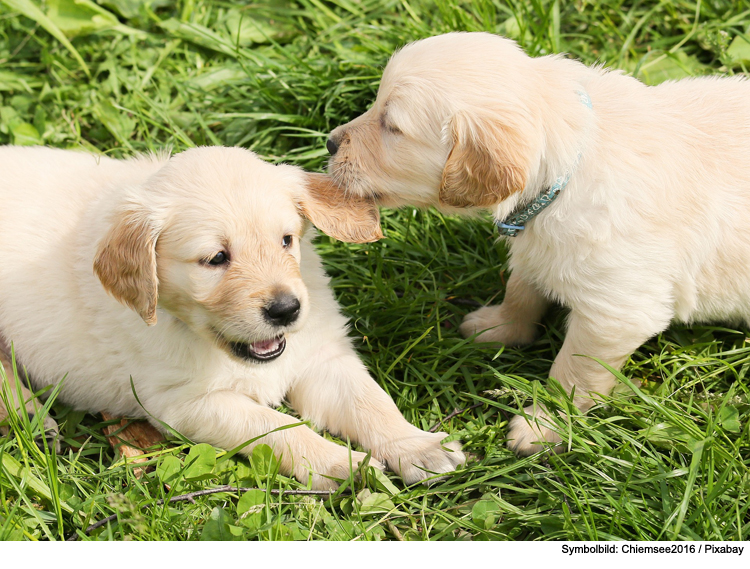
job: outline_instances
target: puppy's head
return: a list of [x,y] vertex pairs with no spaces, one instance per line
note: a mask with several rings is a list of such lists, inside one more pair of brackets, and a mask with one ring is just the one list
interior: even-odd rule
[[[330,153],[329,172],[338,184],[361,196],[372,196],[383,205],[436,206],[449,211],[459,208],[491,207],[522,191],[539,171],[548,135],[544,129],[549,107],[549,91],[555,91],[557,80],[542,73],[540,59],[529,58],[512,41],[486,33],[450,33],[410,44],[392,57],[384,72],[376,100],[369,110],[354,120],[333,130],[327,145]],[[575,89],[567,85],[555,95],[568,103],[575,98]]]
[[347,197],[323,175],[308,174],[292,166],[275,166],[262,161],[249,151],[236,148],[203,147],[176,155],[141,187],[131,189],[113,216],[111,228],[99,245],[93,268],[107,291],[139,314],[148,325],[156,324],[157,306],[169,312],[197,333],[241,360],[265,361],[277,358],[284,351],[287,335],[302,327],[309,310],[308,293],[300,273],[301,253],[300,243],[310,220],[333,237],[358,243],[380,238],[378,209],[367,199]]

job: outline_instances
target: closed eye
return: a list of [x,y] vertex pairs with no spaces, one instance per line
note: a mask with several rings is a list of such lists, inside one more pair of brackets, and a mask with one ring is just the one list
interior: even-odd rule
[[393,134],[403,134],[401,130],[390,122],[389,121],[387,115],[383,114],[380,119],[380,124],[383,129]]

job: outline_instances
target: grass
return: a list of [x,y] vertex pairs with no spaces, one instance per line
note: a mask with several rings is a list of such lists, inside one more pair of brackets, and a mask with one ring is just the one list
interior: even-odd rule
[[[176,442],[149,460],[154,469],[140,479],[110,450],[98,415],[85,415],[55,403],[50,411],[63,428],[63,454],[56,456],[39,450],[32,440],[38,428],[24,416],[10,425],[14,435],[0,440],[0,539],[58,540],[73,536],[93,540],[280,539],[375,540],[610,540],[747,540],[750,533],[750,410],[747,374],[750,364],[748,329],[674,326],[639,349],[625,365],[617,392],[584,417],[574,411],[558,424],[571,449],[566,454],[518,459],[503,446],[508,420],[532,399],[571,410],[570,403],[546,375],[564,336],[564,310],[548,315],[541,338],[528,348],[498,350],[474,346],[459,337],[456,326],[473,303],[486,303],[502,291],[506,253],[486,219],[461,220],[409,209],[383,212],[387,239],[367,246],[346,245],[321,237],[318,242],[339,300],[352,321],[352,333],[367,367],[411,422],[428,429],[456,410],[467,409],[440,427],[463,441],[474,460],[440,484],[405,488],[396,476],[368,474],[331,499],[268,490],[300,490],[300,484],[278,474],[268,449],[258,448],[250,460],[240,460],[219,449]],[[532,55],[564,51],[590,64],[598,62],[624,69],[649,83],[707,73],[747,73],[750,8],[745,0],[532,1],[306,0],[247,5],[213,0],[102,0],[98,3],[49,0],[40,10],[34,0],[0,0],[0,142],[79,148],[120,156],[170,146],[177,150],[204,144],[243,145],[270,159],[323,169],[327,131],[361,113],[374,97],[383,66],[394,49],[412,40],[452,30],[486,30],[514,37]],[[215,493],[164,505],[159,500],[226,484],[260,490]],[[86,535],[83,528],[114,513],[118,520]]]

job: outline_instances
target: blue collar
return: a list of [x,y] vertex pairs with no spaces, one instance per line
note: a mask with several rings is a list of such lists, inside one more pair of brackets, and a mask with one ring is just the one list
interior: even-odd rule
[[[495,224],[500,234],[504,236],[514,237],[521,231],[525,229],[525,224],[532,219],[553,202],[567,185],[577,166],[581,158],[581,153],[579,152],[575,163],[571,171],[564,175],[557,178],[552,186],[529,205],[517,208],[502,221],[495,220]],[[591,100],[587,93],[582,90],[577,92],[581,101],[587,108],[592,109],[593,107]]]
[[[575,169],[563,176],[558,177],[553,185],[533,202],[527,206],[518,208],[502,221],[495,221],[495,224],[500,234],[506,236],[514,237],[525,228],[524,224],[531,220],[555,200],[568,183]],[[576,165],[580,160],[581,154],[579,153]]]

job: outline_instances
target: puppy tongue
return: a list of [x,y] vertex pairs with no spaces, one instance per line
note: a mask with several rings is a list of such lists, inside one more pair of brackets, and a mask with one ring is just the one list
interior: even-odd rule
[[252,350],[257,353],[261,354],[274,351],[278,349],[280,344],[280,338],[275,338],[268,340],[260,341],[252,343],[251,346]]

